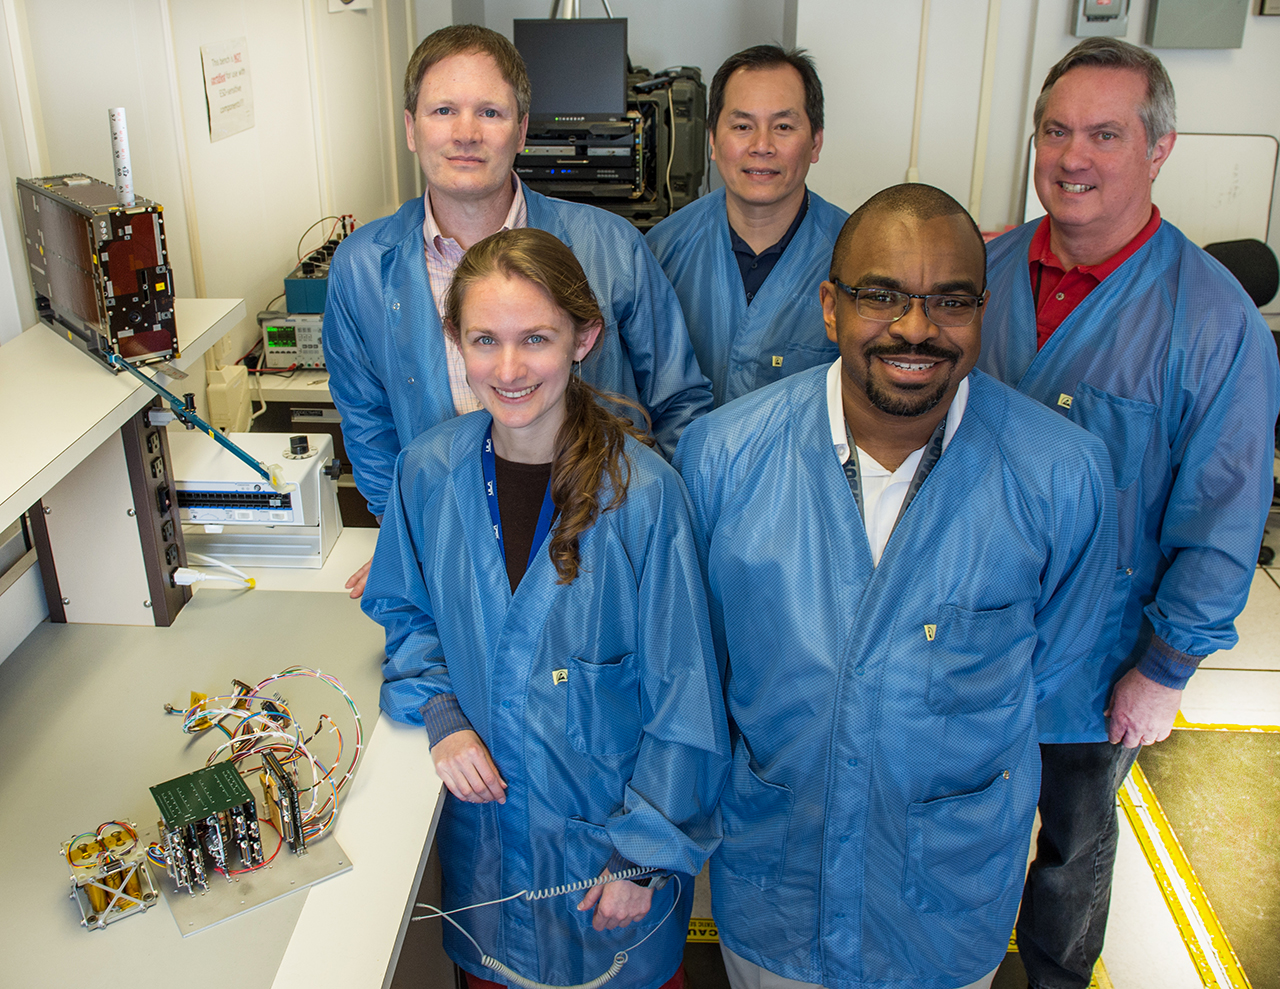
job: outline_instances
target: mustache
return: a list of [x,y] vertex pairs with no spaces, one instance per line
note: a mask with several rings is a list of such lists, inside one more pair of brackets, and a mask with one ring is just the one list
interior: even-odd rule
[[903,358],[910,357],[929,358],[948,361],[954,364],[958,361],[960,352],[941,347],[930,341],[926,341],[914,346],[898,344],[883,344],[871,347],[864,352],[866,357],[896,357]]

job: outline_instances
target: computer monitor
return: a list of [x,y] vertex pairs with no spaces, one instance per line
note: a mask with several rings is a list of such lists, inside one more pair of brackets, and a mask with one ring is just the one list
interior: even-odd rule
[[514,43],[526,63],[532,88],[531,124],[544,124],[560,120],[621,120],[627,111],[627,19],[515,19],[514,24]]

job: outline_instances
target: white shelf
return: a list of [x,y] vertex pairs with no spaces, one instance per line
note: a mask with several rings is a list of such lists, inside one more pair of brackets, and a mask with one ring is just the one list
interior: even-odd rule
[[331,403],[331,398],[328,385],[329,379],[328,372],[323,370],[297,370],[288,376],[281,374],[252,375],[256,379],[253,383],[252,397],[255,401],[261,399],[267,402],[292,402]]
[[[5,426],[0,441],[0,530],[9,525],[116,431],[154,395],[131,374],[116,374],[47,326],[37,325],[0,347],[0,420]],[[177,299],[174,306],[181,356],[172,362],[181,371],[196,365],[213,344],[245,317],[245,306],[240,299]],[[158,381],[179,394],[186,390],[181,383],[157,374]]]

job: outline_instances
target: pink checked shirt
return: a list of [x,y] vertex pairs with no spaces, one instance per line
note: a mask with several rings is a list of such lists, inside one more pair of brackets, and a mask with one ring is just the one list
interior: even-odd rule
[[[424,195],[425,218],[423,228],[425,256],[431,291],[443,324],[445,295],[455,271],[465,252],[455,240],[442,234],[433,216],[428,190]],[[464,363],[460,350],[448,336],[444,334],[449,379],[455,412],[460,415],[483,408],[466,380]],[[527,207],[522,185],[513,173],[512,178],[515,194],[512,204],[501,230],[525,228],[527,224]]]

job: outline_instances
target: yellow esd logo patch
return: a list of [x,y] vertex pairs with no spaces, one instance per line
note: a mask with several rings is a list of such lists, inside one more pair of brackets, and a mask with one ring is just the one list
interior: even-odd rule
[[553,684],[567,683],[567,669],[560,669],[552,671],[553,680]]
[[926,640],[931,642],[935,640],[937,629],[937,624],[925,624],[924,629]]
[[773,355],[771,359],[772,367],[779,368],[783,366],[783,356],[779,355]]
[[1068,410],[1071,408],[1073,400],[1071,396],[1064,393],[1061,393],[1058,399],[1057,404],[1058,406]]

